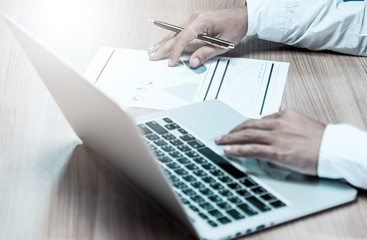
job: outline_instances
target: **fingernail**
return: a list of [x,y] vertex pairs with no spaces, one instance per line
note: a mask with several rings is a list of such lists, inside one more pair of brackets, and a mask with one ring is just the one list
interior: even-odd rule
[[231,150],[231,147],[227,145],[227,146],[224,147],[224,151],[227,152]]
[[173,59],[169,58],[168,65],[171,66],[172,60]]
[[216,144],[217,143],[221,140],[222,136],[217,136],[215,139]]
[[193,66],[191,66],[195,68],[199,66],[200,62],[201,61],[197,58],[194,58],[193,61]]
[[288,107],[284,104],[281,104],[280,109],[281,111],[285,111],[287,108]]
[[154,46],[152,46],[147,50],[153,50],[154,48]]
[[154,56],[156,53],[157,52],[153,52],[149,54],[150,57]]

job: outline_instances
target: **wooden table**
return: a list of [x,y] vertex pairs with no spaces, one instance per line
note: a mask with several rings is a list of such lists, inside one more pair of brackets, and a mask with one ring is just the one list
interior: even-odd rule
[[[108,167],[78,140],[3,20],[0,23],[0,239],[186,239],[190,238],[180,227],[145,198],[113,170]],[[159,19],[178,24],[184,22],[193,10],[215,9],[236,6],[242,1],[224,0],[68,0],[0,0],[0,14],[7,13],[73,65],[84,71],[98,49],[102,45],[127,48],[146,49],[166,35],[166,31],[153,27],[146,22],[147,18]],[[312,52],[246,37],[237,48],[226,56],[242,57],[291,62],[283,102],[289,106],[324,122],[346,122],[367,130],[367,58],[355,57],[323,52]],[[367,198],[365,192],[360,192],[356,202],[285,224],[249,236],[245,239],[367,239]],[[153,110],[135,109],[135,114],[143,114]]]

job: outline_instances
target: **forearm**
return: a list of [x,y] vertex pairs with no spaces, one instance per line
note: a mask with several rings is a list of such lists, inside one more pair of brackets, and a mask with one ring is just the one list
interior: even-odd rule
[[295,46],[307,48],[313,50],[330,50],[343,53],[367,56],[367,30],[366,1],[362,1],[344,2],[336,0],[280,0],[276,1],[270,0],[247,0],[248,12],[248,31],[247,35]]

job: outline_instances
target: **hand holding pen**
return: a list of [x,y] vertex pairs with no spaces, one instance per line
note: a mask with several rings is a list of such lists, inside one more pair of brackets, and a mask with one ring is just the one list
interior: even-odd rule
[[170,34],[163,39],[148,50],[150,60],[159,60],[170,54],[169,66],[174,66],[177,62],[187,44],[196,38],[205,42],[208,43],[195,51],[190,58],[190,66],[193,68],[197,68],[206,61],[218,55],[222,54],[232,48],[244,37],[247,31],[247,6],[238,8],[219,10],[206,12],[194,13],[189,20],[185,23],[183,28],[160,22],[156,22],[156,25],[167,29],[176,32],[176,34]]

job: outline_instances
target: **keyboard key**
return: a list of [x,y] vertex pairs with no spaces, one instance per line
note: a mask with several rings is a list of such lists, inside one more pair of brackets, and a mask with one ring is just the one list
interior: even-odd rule
[[284,203],[279,200],[275,201],[270,203],[273,207],[278,208],[285,206],[286,206]]
[[199,141],[198,140],[195,140],[187,142],[187,144],[196,149],[202,148],[206,146],[205,145]]
[[209,219],[205,214],[200,212],[199,215],[200,217],[206,220]]
[[177,148],[182,152],[186,152],[191,151],[191,148],[188,146],[184,144],[177,146]]
[[234,209],[230,209],[232,210],[228,210],[227,213],[236,220],[242,219],[245,218],[243,215],[236,210]]
[[197,180],[196,178],[190,175],[185,176],[183,177],[185,181],[189,182],[193,182]]
[[227,204],[229,203],[223,202],[218,203],[216,204],[221,208],[225,210],[228,210],[232,208],[231,205]]
[[237,204],[241,204],[244,202],[242,200],[237,197],[232,197],[228,198],[229,201],[233,203],[239,205]]
[[162,167],[163,169],[163,170],[167,176],[171,176],[173,174],[167,169]]
[[223,190],[224,188],[221,184],[217,183],[212,184],[210,185],[213,189],[218,190]]
[[183,157],[176,160],[182,164],[188,164],[192,162],[188,159],[189,158]]
[[173,123],[173,121],[169,118],[167,117],[162,119],[167,123]]
[[207,163],[208,164],[203,164],[201,165],[204,169],[209,170],[216,170],[217,169],[213,164]]
[[258,212],[257,212],[247,204],[245,203],[238,205],[238,209],[239,208],[248,215],[251,216],[258,214]]
[[192,182],[191,184],[193,187],[198,189],[205,188],[205,185],[200,182],[196,181],[197,182]]
[[171,163],[167,163],[167,167],[169,167],[169,168],[174,170],[175,169],[181,168],[178,164],[174,162],[169,162]]
[[193,211],[197,212],[200,210],[198,208],[192,205],[189,206]]
[[154,134],[145,135],[145,137],[149,140],[153,141],[159,139],[159,136],[153,133]]
[[227,176],[223,176],[219,178],[220,181],[224,183],[229,183],[233,182],[232,179]]
[[175,183],[179,182],[180,180],[174,175],[170,175],[169,177],[172,182]]
[[211,184],[216,182],[214,178],[207,176],[209,177],[206,177],[202,178],[203,181],[208,184]]
[[221,223],[223,224],[227,224],[231,222],[231,220],[230,219],[226,217],[224,217],[216,219]]
[[165,125],[165,128],[169,129],[167,130],[172,130],[180,128],[180,126],[176,123],[173,123]]
[[243,197],[248,197],[252,195],[246,190],[242,189],[240,190],[238,190],[237,193],[238,194]]
[[230,197],[233,196],[233,193],[228,190],[222,190],[219,192],[222,196],[226,197]]
[[190,203],[188,200],[182,197],[180,197],[181,201],[186,205],[189,205]]
[[255,182],[251,179],[247,178],[249,179],[240,180],[240,181],[244,186],[249,187],[257,186],[256,182]]
[[200,192],[205,195],[208,196],[215,194],[212,192],[214,191],[212,191],[208,188],[204,188],[199,190],[201,191]]
[[198,153],[199,152],[212,161],[216,164],[222,169],[228,173],[235,178],[241,178],[245,176],[246,176],[246,174],[240,171],[229,163],[227,161],[217,154],[210,149],[206,147],[204,148],[198,149]]
[[158,146],[163,146],[168,144],[164,141],[165,140],[160,139],[153,141],[154,144]]
[[172,152],[170,152],[169,155],[174,158],[180,158],[184,156],[180,153],[181,152],[176,151]]
[[213,196],[209,196],[209,199],[214,202],[216,203],[221,202],[223,201],[221,197],[220,199],[220,197],[216,195],[211,195]]
[[182,190],[188,188],[188,187],[185,183],[181,182],[176,182],[178,183],[174,183],[174,186],[177,188]]
[[200,197],[202,196],[197,195],[193,195],[192,197],[191,195],[191,199],[197,203],[199,204],[203,202],[205,202],[204,198]]
[[207,176],[207,172],[206,174],[205,172],[201,170],[200,170],[193,171],[194,174],[199,177],[203,177]]
[[160,148],[166,152],[171,152],[175,150],[175,148],[171,147],[173,146],[167,145]]
[[231,183],[227,185],[228,187],[234,190],[240,190],[242,188],[239,184],[235,183]]
[[214,208],[211,204],[207,202],[204,202],[200,204],[200,208],[201,206],[204,210],[209,211],[213,210]]
[[184,156],[180,153],[181,152],[176,151],[172,152],[170,152],[169,155],[174,158],[180,158]]
[[171,140],[176,139],[176,137],[170,133],[166,133],[168,134],[163,134],[162,137],[168,141]]
[[159,150],[155,150],[154,153],[157,157],[160,157],[165,155],[164,152],[163,152]]
[[176,139],[168,141],[174,146],[178,146],[183,144],[183,142],[178,139]]
[[179,175],[183,176],[188,174],[189,173],[185,170],[181,168],[180,169],[176,169],[175,172]]
[[158,148],[150,143],[148,143],[149,146],[152,151],[158,150],[156,149]]
[[185,165],[186,168],[192,171],[199,169],[200,168],[196,165],[192,163]]
[[177,130],[179,131],[179,132],[183,134],[187,134],[187,131],[182,128],[181,128]]
[[188,189],[184,189],[182,192],[188,196],[190,197],[196,195],[196,192],[194,190],[190,189],[186,188]]
[[270,208],[258,199],[256,197],[252,196],[251,197],[247,197],[246,200],[250,202],[252,204],[258,209],[263,212],[269,211],[270,209]]
[[211,220],[209,220],[208,223],[210,225],[213,227],[217,227],[218,225],[218,224]]
[[197,157],[193,159],[195,162],[199,164],[203,164],[207,163],[207,159],[206,161],[205,159],[201,157]]
[[212,170],[210,171],[212,175],[213,174],[215,176],[219,177],[220,176],[224,176],[224,173],[222,171],[218,170]]
[[199,154],[197,152],[191,151],[189,152],[184,153],[188,156],[188,157],[193,158],[199,157]]
[[264,188],[260,187],[256,187],[256,188],[251,189],[251,191],[257,194],[260,194],[267,193],[267,192]]
[[169,132],[161,126],[155,121],[151,121],[146,123],[145,124],[154,131],[159,134],[164,134]]
[[139,126],[141,130],[143,135],[149,134],[153,132],[147,127],[143,124],[139,124],[138,126]]
[[194,138],[191,134],[188,134],[180,136],[180,139],[187,142],[188,141],[190,141],[195,140],[195,136]]
[[215,217],[215,218],[219,218],[223,216],[223,214],[219,211],[216,209],[209,211],[209,214]]
[[161,156],[163,157],[159,157],[158,160],[163,163],[167,163],[172,162],[172,159],[166,156]]
[[260,197],[265,200],[268,201],[276,200],[276,199],[273,195],[268,193],[269,194],[261,195]]

